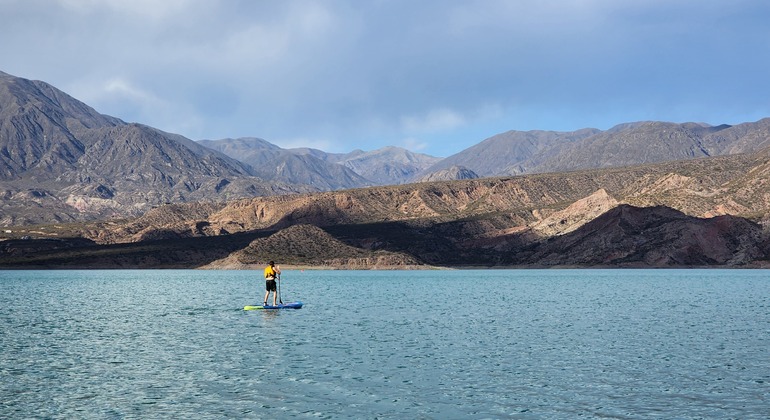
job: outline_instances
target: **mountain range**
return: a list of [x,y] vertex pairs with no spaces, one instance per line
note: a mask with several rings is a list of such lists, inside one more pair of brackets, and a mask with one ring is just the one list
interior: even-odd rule
[[323,191],[345,189],[381,185],[394,185],[408,182],[413,176],[441,159],[392,146],[369,152],[358,150],[343,154],[327,153],[320,150],[307,148],[283,149],[262,139],[254,138],[239,138],[237,139],[201,140],[199,143],[249,165],[253,168],[258,176],[264,179],[278,181],[290,184],[308,185]]
[[[770,118],[731,126],[700,123],[640,122],[621,124],[606,131],[590,128],[569,132],[543,131],[511,131],[496,135],[454,155],[442,159],[391,146],[370,152],[330,153],[311,148],[284,149],[257,137],[198,141],[102,114],[44,82],[27,80],[0,72],[0,221],[10,233],[0,248],[0,265],[21,266],[227,266],[260,261],[272,234],[297,245],[280,255],[294,264],[364,266],[640,266],[761,265],[768,259],[768,225],[770,203]],[[21,231],[41,238],[36,243],[15,239]],[[105,247],[119,247],[120,257],[106,258]],[[148,244],[165,249],[163,253],[144,254]]]
[[570,132],[538,131],[511,131],[493,136],[459,153],[448,157],[425,169],[427,173],[456,166],[462,166],[483,177],[552,172],[561,172],[586,169],[619,167],[688,159],[754,152],[770,146],[770,117],[756,122],[745,123],[733,126],[727,125],[712,126],[702,123],[675,123],[650,121],[620,124],[608,130],[586,129]]
[[392,147],[367,152],[331,153],[309,148],[283,149],[262,139],[248,138],[193,141],[182,136],[100,114],[92,108],[44,82],[27,80],[0,72],[0,173],[2,225],[17,225],[92,220],[138,216],[157,205],[205,200],[220,201],[264,195],[333,190],[422,182],[626,166],[684,159],[754,152],[770,145],[770,119],[730,126],[689,123],[641,122],[622,124],[605,131],[589,128],[571,132],[537,131],[511,131],[493,136],[465,150],[443,159]]

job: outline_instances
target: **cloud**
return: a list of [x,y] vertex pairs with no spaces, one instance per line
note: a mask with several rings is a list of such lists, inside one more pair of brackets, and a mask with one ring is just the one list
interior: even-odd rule
[[289,139],[280,139],[270,142],[284,149],[301,148],[311,148],[329,152],[348,152],[351,150],[344,149],[340,149],[334,145],[334,143],[326,139],[312,138],[293,138]]
[[[170,101],[142,88],[132,81],[121,77],[113,77],[102,81],[94,80],[77,80],[82,85],[71,85],[69,90],[80,92],[78,99],[88,104],[99,104],[101,108],[106,108],[113,110],[108,114],[120,117],[128,122],[135,122],[145,124],[151,120],[155,122],[151,126],[175,133],[186,133],[200,131],[205,124],[206,119],[186,102]],[[204,114],[209,118],[217,113],[217,110],[210,110]]]
[[104,85],[101,94],[102,97],[106,97],[115,98],[116,96],[143,103],[160,102],[157,97],[148,92],[142,90],[134,86],[126,80],[116,78],[107,81]]
[[425,150],[429,145],[429,143],[420,140],[415,138],[405,138],[399,142],[400,147],[404,148],[408,150],[419,152]]
[[167,103],[150,91],[144,90],[129,80],[121,77],[116,76],[103,80],[95,80],[91,79],[85,80],[80,79],[73,83],[67,86],[67,90],[78,92],[78,99],[88,104],[104,104],[108,103],[129,110],[133,113],[146,114],[168,106]]
[[374,149],[412,139],[433,155],[449,155],[499,132],[515,129],[576,129],[589,126],[607,128],[618,123],[640,119],[687,120],[734,123],[770,113],[764,86],[770,69],[770,56],[763,53],[770,38],[770,3],[758,0],[738,0],[728,7],[718,2],[652,0],[643,2],[627,0],[470,0],[380,1],[326,0],[309,1],[103,0],[0,0],[0,25],[2,72],[49,82],[102,112],[130,121],[138,121],[196,139],[251,136],[298,145],[297,140],[342,151],[357,148]]
[[182,13],[187,9],[201,6],[201,2],[192,0],[165,0],[161,1],[151,0],[133,0],[129,1],[119,0],[56,0],[64,9],[83,14],[96,14],[107,13],[113,15],[129,15],[129,17],[137,17],[148,18],[154,20],[159,20],[167,18],[170,16]]
[[401,117],[403,129],[408,132],[432,132],[450,130],[466,124],[466,118],[458,113],[448,109],[435,109],[427,111],[427,114],[418,117],[412,116]]

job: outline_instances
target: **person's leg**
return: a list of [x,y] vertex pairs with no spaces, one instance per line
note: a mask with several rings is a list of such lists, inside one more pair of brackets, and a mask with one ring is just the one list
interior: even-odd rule
[[263,305],[266,305],[269,295],[269,290],[266,290],[265,297],[264,295]]

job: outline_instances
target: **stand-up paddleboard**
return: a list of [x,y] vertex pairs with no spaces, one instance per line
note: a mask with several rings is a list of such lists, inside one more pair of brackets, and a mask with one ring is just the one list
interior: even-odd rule
[[283,303],[276,305],[270,305],[248,306],[250,305],[244,306],[244,310],[251,310],[274,309],[300,309],[304,304],[300,301],[295,301],[297,302]]

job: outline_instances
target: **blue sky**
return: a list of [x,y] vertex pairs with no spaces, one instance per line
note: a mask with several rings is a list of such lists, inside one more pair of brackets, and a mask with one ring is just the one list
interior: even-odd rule
[[346,1],[162,0],[0,0],[0,70],[16,76],[46,81],[102,112],[130,122],[139,122],[197,140],[254,136],[284,147],[312,147],[331,152],[374,149],[394,145],[437,156],[449,156],[503,131],[536,129],[566,131],[589,127],[607,129],[619,123],[646,120],[735,124],[770,117],[770,2],[763,0],[504,0],[350,0]]

